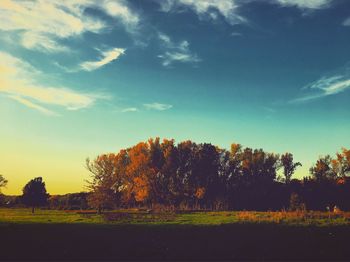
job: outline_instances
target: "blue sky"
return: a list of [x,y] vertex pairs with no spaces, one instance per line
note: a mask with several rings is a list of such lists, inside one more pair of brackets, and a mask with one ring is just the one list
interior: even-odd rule
[[334,154],[343,146],[349,147],[350,49],[350,1],[312,0],[182,0],[116,1],[112,0],[40,1],[19,1],[1,0],[0,5],[0,114],[1,125],[0,172],[10,181],[5,193],[18,194],[25,183],[35,176],[43,176],[50,193],[62,193],[82,190],[88,174],[84,167],[85,158],[108,152],[115,152],[150,137],[173,138],[179,141],[189,139],[199,142],[211,142],[227,149],[233,142],[278,153],[291,152],[304,166],[297,171],[296,177],[308,176],[308,169],[319,155]]

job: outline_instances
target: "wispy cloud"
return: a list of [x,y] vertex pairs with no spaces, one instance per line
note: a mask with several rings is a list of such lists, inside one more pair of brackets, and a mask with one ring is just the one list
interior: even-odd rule
[[130,108],[126,108],[121,111],[122,112],[124,113],[129,112],[136,112],[139,110],[135,107],[128,107]]
[[185,40],[182,41],[178,43],[174,43],[169,36],[166,35],[162,33],[159,33],[159,38],[163,46],[167,51],[160,55],[157,56],[162,59],[162,65],[165,66],[169,66],[175,62],[190,63],[196,63],[201,61],[201,60],[197,55],[197,54],[191,52],[189,48],[189,42]]
[[345,19],[342,24],[345,26],[350,26],[350,17],[346,19]]
[[101,33],[107,26],[106,22],[93,16],[87,14],[86,9],[91,8],[99,9],[111,17],[119,20],[128,31],[132,31],[138,25],[140,20],[139,15],[132,11],[128,6],[125,1],[119,0],[120,1],[104,0],[99,1],[91,0],[80,0],[76,1],[62,0],[52,0],[48,1],[34,0],[30,1],[12,0],[0,0],[0,14],[2,22],[0,24],[0,30],[11,31],[20,35],[21,39],[20,44],[26,48],[33,49],[44,52],[56,52],[67,51],[68,47],[63,44],[60,40],[81,35],[85,32]]
[[167,110],[172,108],[173,106],[169,104],[164,104],[155,102],[153,103],[147,104],[143,104],[146,109],[162,111]]
[[89,107],[93,105],[97,99],[103,99],[107,97],[98,94],[78,92],[66,87],[58,87],[48,86],[40,84],[38,80],[43,74],[31,66],[31,65],[20,59],[12,56],[6,53],[0,52],[0,93],[6,94],[9,97],[33,109],[35,109],[47,115],[56,115],[56,114],[42,105],[42,104],[59,106],[69,110],[77,110]]
[[338,94],[345,91],[345,90],[350,89],[350,71],[347,69],[341,73],[330,76],[323,77],[316,81],[306,86],[302,90],[305,94],[298,98],[291,100],[290,103],[295,103],[306,102],[327,96]]
[[208,19],[217,20],[219,16],[223,17],[227,22],[231,24],[243,23],[247,20],[238,14],[238,5],[237,0],[184,0],[161,0],[159,2],[162,11],[167,12],[175,11],[180,10],[184,8],[188,8],[197,14],[200,19]]
[[[129,8],[126,2],[126,1],[121,0],[117,1],[113,0],[107,0],[103,1],[99,2],[101,4],[96,4],[109,15],[118,19],[123,23],[127,30],[132,32],[136,29],[139,24],[140,20],[140,16]],[[94,3],[99,3],[97,1]]]
[[114,48],[109,50],[101,52],[101,57],[99,60],[95,61],[87,61],[80,64],[81,69],[87,71],[92,71],[97,69],[119,58],[119,56],[123,55],[125,51],[125,49],[121,48]]
[[70,50],[67,46],[61,45],[56,41],[49,37],[43,34],[40,34],[32,32],[26,32],[21,35],[23,36],[22,37],[21,42],[22,46],[28,49],[33,49],[38,50],[44,52],[52,53],[57,52],[66,52]]
[[49,116],[58,116],[60,115],[46,108],[36,104],[22,97],[14,95],[9,95],[8,97],[28,107],[36,110],[40,112]]
[[292,6],[296,7],[300,9],[320,9],[328,7],[331,4],[332,0],[274,0],[272,1],[282,6],[290,7]]

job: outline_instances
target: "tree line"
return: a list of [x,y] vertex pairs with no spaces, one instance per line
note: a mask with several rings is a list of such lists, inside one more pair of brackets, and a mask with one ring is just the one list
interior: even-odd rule
[[[295,162],[291,153],[278,154],[266,152],[262,149],[254,149],[237,144],[232,144],[230,150],[223,149],[208,143],[198,144],[188,140],[176,144],[174,140],[154,138],[115,153],[104,154],[97,156],[94,160],[86,159],[86,167],[90,172],[91,176],[87,183],[88,192],[77,193],[60,196],[50,196],[46,191],[45,184],[41,177],[32,179],[24,186],[22,197],[6,197],[0,193],[0,204],[10,206],[24,205],[31,207],[33,213],[35,207],[44,206],[55,209],[84,209],[91,208],[99,210],[120,208],[141,207],[175,209],[244,210],[263,210],[299,209],[322,210],[336,206],[344,210],[350,210],[350,150],[344,148],[333,157],[329,156],[320,157],[310,169],[310,176],[299,179],[292,178],[296,169],[301,166],[300,162]],[[9,182],[0,174],[0,190]]]
[[295,162],[291,153],[278,154],[266,152],[262,149],[254,149],[237,144],[232,144],[230,150],[223,149],[208,143],[197,144],[189,140],[175,144],[174,140],[156,138],[119,151],[119,153],[102,154],[92,160],[86,159],[86,167],[91,173],[91,178],[88,182],[89,191],[88,202],[90,206],[99,210],[124,207],[146,206],[150,207],[159,206],[178,209],[243,210],[273,210],[303,208],[325,210],[327,206],[337,205],[344,209],[350,209],[350,182],[347,176],[350,172],[350,150],[344,149],[333,158],[330,156],[320,157],[310,169],[310,176],[300,180],[291,178],[295,171],[302,163]]

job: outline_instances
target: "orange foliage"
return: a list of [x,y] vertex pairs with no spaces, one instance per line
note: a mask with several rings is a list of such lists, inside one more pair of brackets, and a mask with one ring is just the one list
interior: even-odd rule
[[206,191],[204,187],[200,187],[198,188],[197,189],[195,195],[197,199],[203,199]]

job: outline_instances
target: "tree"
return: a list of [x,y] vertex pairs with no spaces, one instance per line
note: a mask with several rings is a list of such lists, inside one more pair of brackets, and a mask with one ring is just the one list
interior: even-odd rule
[[304,203],[302,203],[300,196],[296,193],[293,192],[290,196],[289,209],[291,211],[304,211],[306,208]]
[[210,144],[205,143],[199,145],[194,155],[194,159],[192,171],[192,175],[190,178],[190,186],[193,190],[193,194],[197,199],[203,199],[207,205],[219,196],[219,194],[223,191],[220,187],[219,174],[219,163],[220,165],[219,153],[216,147]]
[[319,158],[314,166],[310,168],[310,172],[317,182],[318,181],[332,180],[335,179],[337,177],[337,173],[336,172],[332,166],[332,158],[328,155],[324,156],[326,157],[321,157]]
[[298,166],[302,166],[303,165],[299,162],[294,163],[293,160],[293,155],[290,153],[286,153],[281,155],[281,163],[283,168],[283,172],[285,177],[285,183],[288,185],[291,179],[291,178],[295,171]]
[[0,195],[1,193],[1,189],[2,187],[6,187],[6,186],[8,182],[1,174],[0,177]]
[[91,172],[91,180],[87,181],[88,183],[88,189],[90,190],[90,194],[88,198],[88,202],[90,206],[97,209],[99,214],[104,209],[113,206],[116,201],[116,195],[118,192],[117,178],[115,174],[115,169],[117,160],[117,156],[114,154],[106,154],[98,156],[95,160],[86,159],[86,165],[87,169]]
[[343,177],[347,176],[350,172],[350,150],[346,149],[347,148],[342,148],[342,152],[341,153],[337,153],[337,159],[333,159],[332,164],[334,170],[342,177]]
[[132,203],[136,201],[140,204],[150,204],[155,197],[155,186],[156,172],[154,168],[152,168],[150,154],[150,147],[148,143],[141,142],[134,146],[128,150],[128,155],[130,160],[128,165],[126,169],[126,181],[125,199]]
[[47,200],[49,196],[46,191],[45,184],[40,176],[31,180],[27,183],[23,189],[22,202],[26,205],[32,207],[32,213],[34,213],[35,207],[38,207],[43,206],[47,204]]

